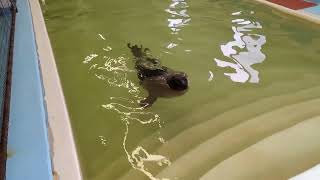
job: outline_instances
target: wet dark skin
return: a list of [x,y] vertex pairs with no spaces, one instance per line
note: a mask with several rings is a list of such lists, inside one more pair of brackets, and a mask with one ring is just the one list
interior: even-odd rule
[[186,73],[174,70],[167,67],[161,65],[159,59],[153,57],[149,54],[150,50],[141,46],[133,45],[132,47],[129,43],[128,45],[134,57],[135,61],[135,67],[137,71],[138,78],[140,79],[140,83],[148,92],[148,97],[141,101],[140,104],[143,107],[150,107],[157,99],[159,97],[169,98],[179,96],[185,94],[188,88],[188,81]]

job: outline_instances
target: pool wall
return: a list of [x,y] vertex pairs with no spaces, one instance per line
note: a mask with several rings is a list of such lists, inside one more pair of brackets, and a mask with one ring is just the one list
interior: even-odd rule
[[78,158],[74,141],[68,113],[53,54],[41,9],[38,0],[17,0],[18,11],[16,23],[15,42],[13,64],[10,121],[8,140],[8,149],[10,156],[7,161],[6,180],[49,180],[53,179],[68,180],[78,180],[82,179]]
[[38,64],[37,49],[32,24],[32,19],[28,2],[27,0],[18,0],[17,3],[18,12],[16,18],[16,22],[13,60],[12,79],[11,97],[8,142],[8,148],[9,156],[7,160],[6,175],[6,180],[52,180],[52,171],[50,149],[48,138],[47,119],[44,97],[39,68]]
[[51,140],[52,148],[53,152],[52,156],[53,164],[53,169],[60,179],[73,180],[78,180],[82,179],[78,157],[71,127],[70,120],[58,73],[52,49],[39,2],[38,0],[29,0],[32,14],[36,40],[38,48],[38,54],[43,81],[48,115],[48,121],[52,139]]

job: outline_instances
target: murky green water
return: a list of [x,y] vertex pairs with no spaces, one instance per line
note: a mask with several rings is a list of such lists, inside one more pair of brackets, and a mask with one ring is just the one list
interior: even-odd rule
[[[320,163],[320,122],[319,118],[320,96],[320,26],[298,20],[251,1],[239,0],[134,0],[68,0],[47,0],[43,8],[72,122],[84,178],[89,180],[130,180],[157,179],[184,180],[241,179],[246,180],[267,179],[287,179]],[[131,54],[126,46],[128,42],[140,44],[151,49],[153,56],[159,57],[165,66],[188,73],[190,86],[187,93],[180,97],[158,99],[152,107],[144,109],[139,106],[138,101],[146,97],[147,93],[139,84]]]

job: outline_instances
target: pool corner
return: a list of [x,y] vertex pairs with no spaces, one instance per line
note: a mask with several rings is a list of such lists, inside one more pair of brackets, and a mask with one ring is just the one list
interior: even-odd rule
[[[290,5],[291,3],[285,3],[283,3],[288,1],[284,0],[277,0],[277,3],[271,0],[255,0],[260,3],[261,3],[278,10],[283,12],[305,20],[308,21],[318,24],[320,24],[320,2],[316,0],[311,0],[310,5],[303,5],[296,7],[291,7]],[[295,4],[296,3],[292,3],[293,4]]]

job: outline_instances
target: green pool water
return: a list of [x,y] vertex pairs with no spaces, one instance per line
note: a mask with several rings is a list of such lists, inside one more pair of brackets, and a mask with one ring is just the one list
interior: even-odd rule
[[[89,180],[146,180],[150,179],[191,180],[207,180],[220,179],[227,180],[288,179],[320,163],[320,110],[320,30],[319,26],[291,17],[253,1],[239,0],[121,0],[68,0],[47,0],[42,7],[54,52],[71,120],[84,179]],[[179,97],[167,98],[159,98],[150,108],[141,108],[138,102],[147,96],[147,92],[140,84],[134,66],[134,60],[126,44],[130,42],[149,48],[153,57],[158,57],[165,66],[188,73],[190,87],[187,93]]]

